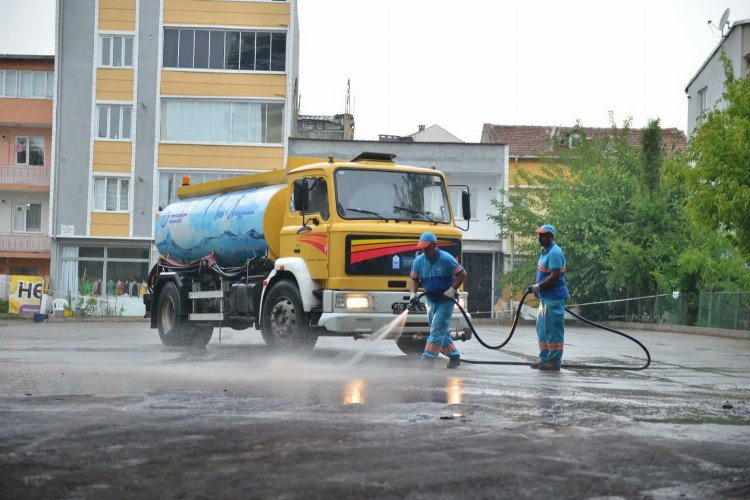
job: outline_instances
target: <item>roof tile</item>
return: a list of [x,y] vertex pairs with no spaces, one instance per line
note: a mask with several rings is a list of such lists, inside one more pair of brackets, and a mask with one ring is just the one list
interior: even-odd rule
[[[540,126],[526,126],[485,124],[483,130],[482,141],[497,144],[507,144],[509,148],[509,156],[514,157],[539,157],[552,152],[554,148],[566,143],[567,137],[574,132],[584,130],[588,139],[598,139],[611,136],[612,128],[568,127]],[[667,152],[671,152],[673,143],[678,153],[683,153],[687,147],[687,138],[681,130],[674,128],[662,129],[663,141]],[[639,146],[641,129],[629,129],[627,138],[629,143],[634,146]]]

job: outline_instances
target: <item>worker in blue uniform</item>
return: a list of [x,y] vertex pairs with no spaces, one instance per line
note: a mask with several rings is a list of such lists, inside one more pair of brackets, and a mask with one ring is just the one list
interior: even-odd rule
[[529,291],[534,293],[540,300],[539,312],[536,325],[540,352],[539,363],[532,364],[531,367],[546,371],[559,371],[563,354],[564,340],[564,319],[565,305],[569,296],[566,281],[565,257],[563,251],[554,241],[556,233],[554,226],[546,224],[536,230],[539,242],[542,248],[537,267],[536,283],[528,287]]
[[409,287],[410,291],[410,305],[415,306],[419,303],[416,297],[417,285],[421,282],[425,292],[424,296],[429,309],[428,317],[430,326],[430,332],[424,351],[420,357],[424,367],[432,367],[440,352],[450,358],[446,368],[457,368],[460,364],[460,353],[453,343],[450,333],[450,325],[454,307],[457,290],[465,280],[467,273],[451,254],[438,248],[438,242],[436,236],[428,231],[421,234],[417,247],[423,250],[423,253],[416,257],[412,265]]

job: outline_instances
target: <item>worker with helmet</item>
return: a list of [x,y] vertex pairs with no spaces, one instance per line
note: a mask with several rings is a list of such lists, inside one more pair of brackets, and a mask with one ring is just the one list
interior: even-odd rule
[[446,368],[457,368],[460,364],[460,353],[453,343],[450,333],[450,327],[457,290],[465,280],[467,273],[451,254],[438,248],[437,237],[428,231],[421,234],[417,247],[423,251],[413,262],[410,277],[410,306],[417,306],[419,299],[415,296],[420,281],[425,291],[424,296],[429,309],[428,317],[430,326],[430,332],[424,351],[421,356],[422,367],[432,367],[440,352],[450,358]]

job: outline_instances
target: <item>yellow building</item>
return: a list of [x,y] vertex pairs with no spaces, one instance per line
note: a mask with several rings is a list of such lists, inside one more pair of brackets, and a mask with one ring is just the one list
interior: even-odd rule
[[161,209],[172,201],[184,175],[190,175],[193,183],[229,177],[253,171],[284,168],[287,144],[294,124],[298,66],[297,1],[177,0],[79,0],[72,2],[58,2],[56,41],[58,59],[54,116],[50,232],[52,239],[52,286],[58,296],[92,296],[125,305],[125,312],[139,313],[142,306],[138,297],[152,260],[153,223]]

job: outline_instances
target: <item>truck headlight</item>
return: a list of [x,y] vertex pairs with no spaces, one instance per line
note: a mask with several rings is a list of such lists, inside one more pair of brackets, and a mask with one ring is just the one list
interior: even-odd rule
[[366,294],[342,294],[336,296],[335,306],[336,308],[353,309],[371,309],[371,303],[370,296]]

